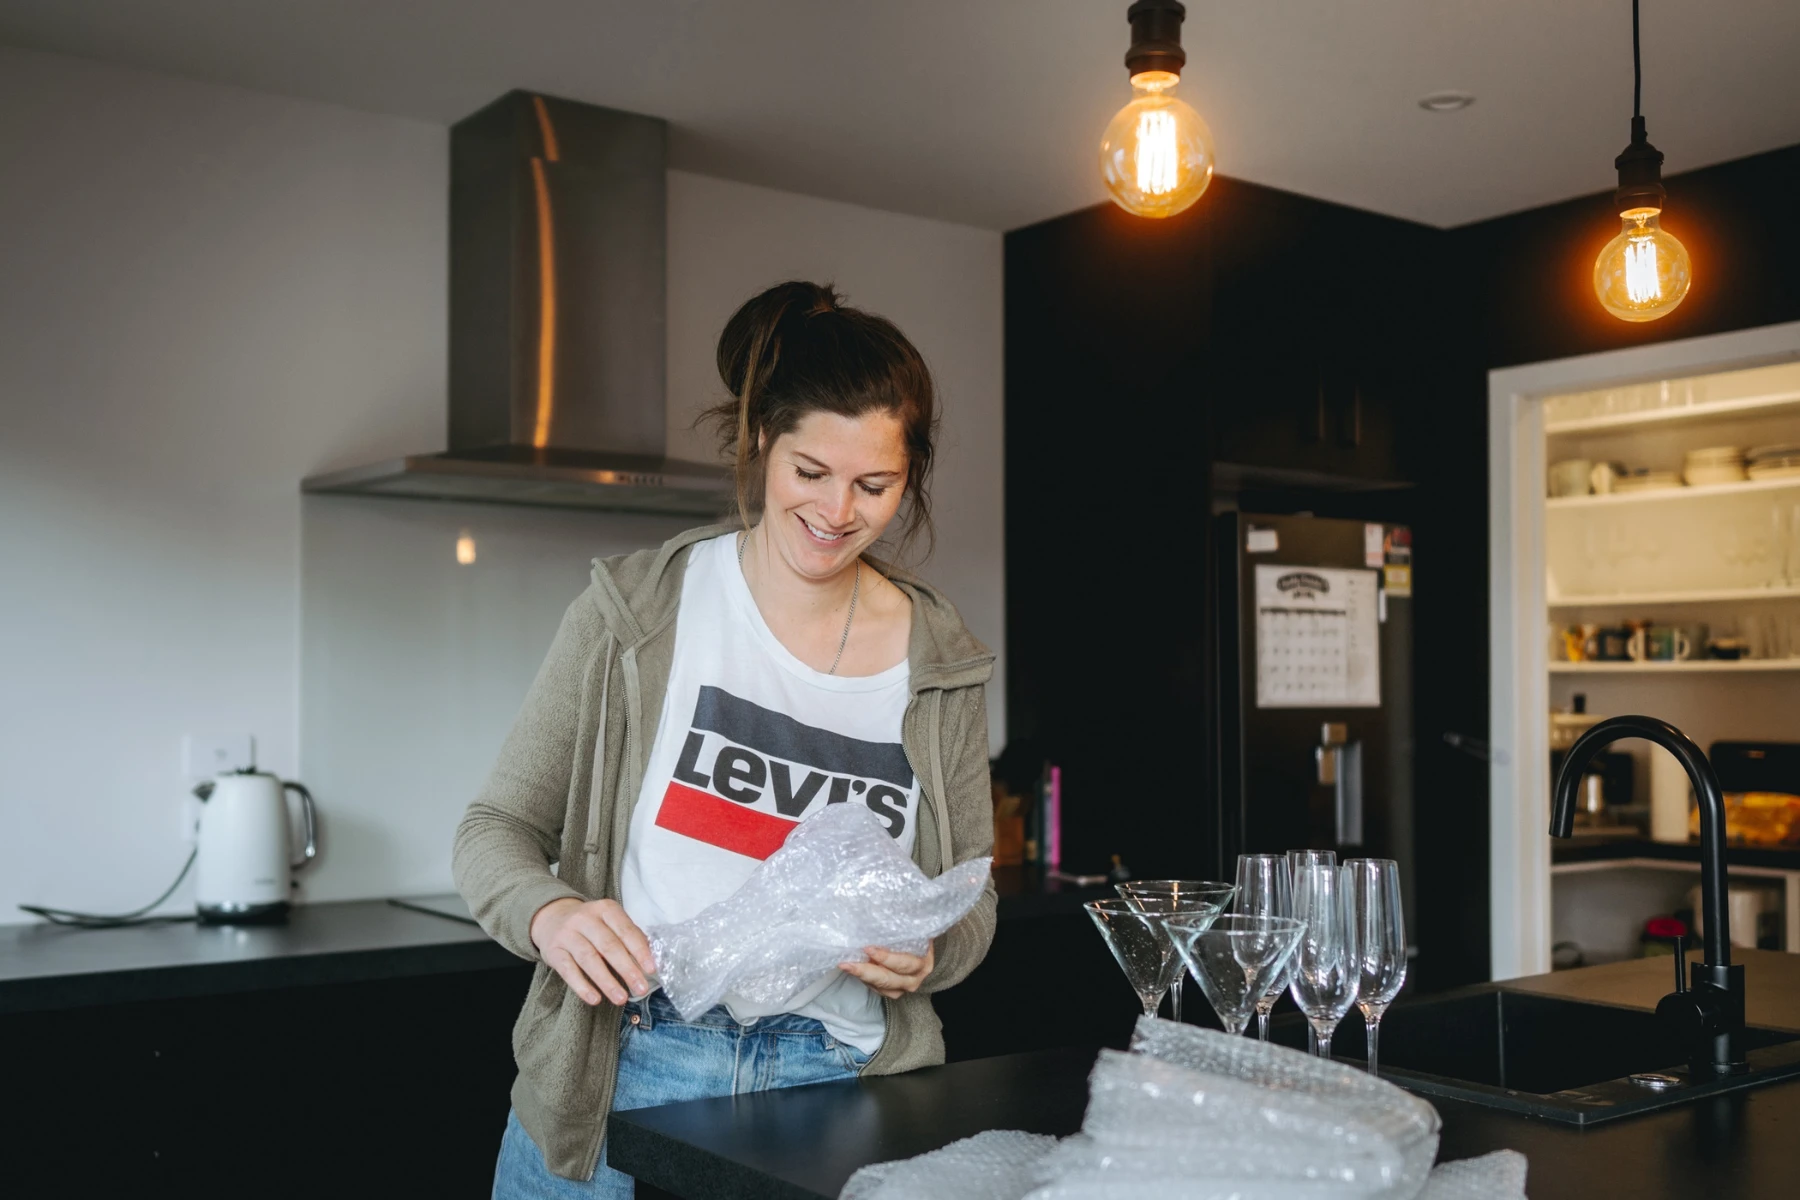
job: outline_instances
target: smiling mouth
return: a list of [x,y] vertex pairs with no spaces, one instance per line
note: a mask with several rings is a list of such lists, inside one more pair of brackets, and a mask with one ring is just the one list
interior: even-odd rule
[[813,526],[803,518],[797,518],[813,538],[823,543],[829,544],[839,542],[848,536],[848,532],[833,534],[826,533]]

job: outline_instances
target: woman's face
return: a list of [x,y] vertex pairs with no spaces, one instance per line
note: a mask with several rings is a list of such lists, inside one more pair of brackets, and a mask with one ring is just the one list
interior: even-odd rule
[[903,497],[908,464],[901,422],[893,414],[877,411],[852,418],[824,412],[809,412],[792,431],[765,448],[765,496],[763,524],[771,546],[795,572],[809,579],[826,579],[848,566],[880,536],[894,517]]

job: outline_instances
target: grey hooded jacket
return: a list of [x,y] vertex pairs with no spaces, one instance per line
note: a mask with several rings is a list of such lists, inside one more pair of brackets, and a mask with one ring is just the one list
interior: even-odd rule
[[[457,828],[453,854],[454,880],[484,930],[515,954],[538,964],[512,1038],[519,1073],[512,1091],[512,1105],[552,1171],[573,1180],[590,1178],[598,1159],[616,1077],[620,1011],[607,1002],[589,1008],[539,957],[528,930],[536,911],[557,898],[618,898],[625,843],[670,677],[679,600],[691,546],[731,531],[718,525],[682,533],[659,548],[594,562],[592,584],[571,604],[488,780]],[[984,691],[994,658],[967,630],[952,605],[927,584],[882,568],[913,602],[909,655],[911,697],[903,718],[902,745],[923,790],[914,856],[928,876],[993,849]],[[992,939],[996,901],[991,882],[973,911],[935,942],[936,965],[918,993],[884,1003],[886,1038],[864,1072],[890,1074],[944,1061],[942,1031],[927,993],[957,984],[981,961]]]

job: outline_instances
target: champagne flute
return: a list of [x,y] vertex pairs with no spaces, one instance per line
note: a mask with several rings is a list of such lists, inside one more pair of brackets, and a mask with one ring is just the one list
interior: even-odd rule
[[1356,937],[1356,949],[1361,978],[1357,1001],[1367,1028],[1367,1071],[1378,1075],[1378,1040],[1380,1019],[1402,987],[1407,973],[1407,950],[1398,865],[1393,859],[1350,858],[1343,867]]
[[1293,877],[1294,916],[1305,925],[1293,956],[1291,994],[1311,1025],[1313,1052],[1324,1059],[1331,1058],[1331,1042],[1335,1029],[1356,999],[1361,978],[1352,908],[1348,901],[1346,879],[1335,866],[1313,865],[1300,868]]
[[[1293,916],[1290,876],[1286,860],[1283,855],[1247,854],[1238,857],[1233,913],[1244,916],[1289,917]],[[1281,959],[1271,974],[1254,982],[1262,984],[1263,992],[1256,1002],[1259,1040],[1267,1042],[1271,1010],[1288,984],[1287,972],[1292,963],[1291,956]]]
[[[1216,918],[1236,891],[1233,885],[1209,881],[1187,880],[1149,880],[1124,882],[1114,885],[1120,896],[1145,911],[1175,911],[1207,913]],[[1171,1018],[1176,1023],[1182,1023],[1182,999],[1185,981],[1183,969],[1177,966],[1169,994]],[[1179,958],[1172,937],[1164,927],[1168,955],[1179,964]]]
[[1305,868],[1313,866],[1323,866],[1333,868],[1338,867],[1337,856],[1334,850],[1292,849],[1285,853],[1290,875],[1290,881],[1297,881],[1299,872]]

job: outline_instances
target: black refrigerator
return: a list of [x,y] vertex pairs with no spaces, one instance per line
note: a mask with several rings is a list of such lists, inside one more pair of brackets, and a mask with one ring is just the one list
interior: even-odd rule
[[1217,709],[1219,878],[1231,879],[1238,853],[1278,853],[1297,848],[1335,849],[1341,857],[1390,857],[1400,863],[1405,910],[1414,911],[1413,781],[1412,544],[1407,526],[1354,520],[1228,512],[1215,517],[1219,698]]

